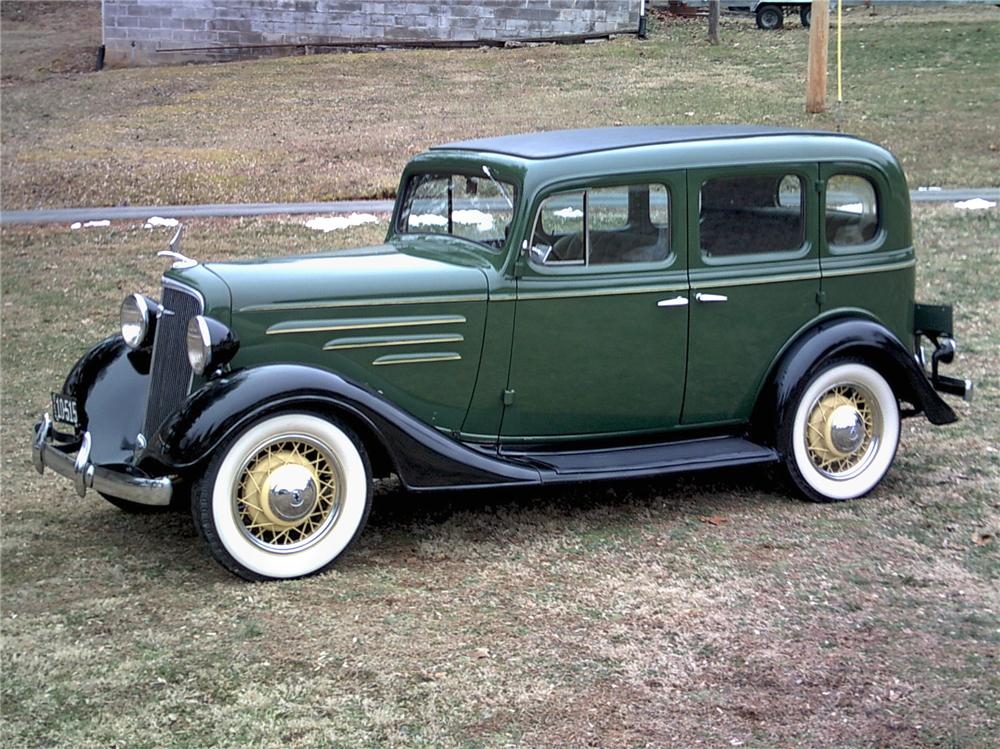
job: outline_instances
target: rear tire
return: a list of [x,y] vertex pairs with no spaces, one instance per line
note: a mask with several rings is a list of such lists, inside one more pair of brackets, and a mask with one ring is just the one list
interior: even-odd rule
[[756,24],[759,29],[766,30],[776,30],[782,28],[783,24],[783,13],[782,9],[779,5],[769,4],[758,6],[756,13]]
[[809,500],[820,502],[842,501],[865,495],[879,483],[892,464],[899,443],[900,425],[898,402],[888,382],[875,370],[866,364],[853,360],[837,360],[823,365],[800,387],[790,419],[780,427],[778,442],[791,482]]
[[252,581],[297,578],[319,573],[331,565],[359,535],[370,512],[372,493],[372,472],[362,444],[348,428],[315,414],[296,412],[269,416],[245,429],[222,445],[193,489],[192,510],[195,525],[217,561],[233,573]]

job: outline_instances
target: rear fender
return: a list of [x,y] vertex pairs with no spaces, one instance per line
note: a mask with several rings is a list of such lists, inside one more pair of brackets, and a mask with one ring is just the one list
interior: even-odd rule
[[265,416],[282,411],[303,410],[339,416],[360,434],[376,438],[405,486],[414,489],[435,489],[539,483],[538,470],[507,462],[471,448],[430,427],[375,392],[327,370],[302,365],[278,364],[243,369],[213,380],[192,394],[178,411],[168,418],[150,442],[142,458],[155,461],[171,472],[190,475],[196,471],[224,441]]
[[939,425],[957,421],[955,413],[938,395],[913,356],[892,332],[875,320],[848,316],[827,319],[806,330],[787,348],[766,382],[758,398],[752,422],[756,438],[773,446],[777,427],[792,417],[794,398],[816,369],[831,359],[848,357],[866,362],[886,378],[898,398],[912,404],[916,413],[923,412],[931,423]]

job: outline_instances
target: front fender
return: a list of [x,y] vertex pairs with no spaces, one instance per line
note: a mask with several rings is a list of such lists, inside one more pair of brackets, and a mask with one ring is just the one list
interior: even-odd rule
[[148,391],[150,356],[148,351],[132,351],[125,344],[121,336],[116,334],[101,341],[80,358],[70,371],[63,385],[62,393],[76,399],[79,418],[78,434],[88,430],[91,434],[91,459],[94,464],[102,466],[131,464],[137,435],[141,431]]
[[833,358],[852,357],[869,362],[887,379],[898,397],[912,404],[917,412],[923,412],[931,423],[939,425],[957,421],[955,413],[937,394],[923,371],[907,349],[891,331],[874,320],[854,317],[839,317],[822,321],[802,334],[785,352],[769,378],[758,400],[753,422],[759,433],[758,438],[772,441],[776,426],[791,418],[798,390],[809,378],[816,367]]
[[539,483],[538,470],[497,459],[456,441],[420,421],[373,391],[327,370],[302,365],[276,364],[239,370],[209,382],[190,396],[181,408],[165,421],[146,449],[143,459],[155,460],[171,472],[192,473],[228,438],[266,415],[289,410],[308,410],[337,415],[363,427],[360,431],[375,436],[388,453],[401,480],[410,489],[430,489]]

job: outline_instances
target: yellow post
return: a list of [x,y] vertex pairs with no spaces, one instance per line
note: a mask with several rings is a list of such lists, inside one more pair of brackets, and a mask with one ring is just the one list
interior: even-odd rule
[[842,103],[843,98],[842,75],[842,0],[838,0],[837,3],[837,99],[838,103]]
[[810,113],[819,113],[825,111],[825,102],[827,83],[828,40],[829,13],[828,0],[812,0],[812,14],[810,27],[806,105],[806,111]]

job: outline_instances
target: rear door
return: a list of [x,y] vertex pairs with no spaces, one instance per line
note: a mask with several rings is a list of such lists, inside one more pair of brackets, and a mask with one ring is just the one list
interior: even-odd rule
[[743,166],[690,171],[688,175],[688,251],[691,292],[690,338],[686,396],[682,420],[684,424],[732,423],[748,419],[760,384],[783,345],[819,312],[820,269],[817,239],[817,165],[790,164],[777,166]]

